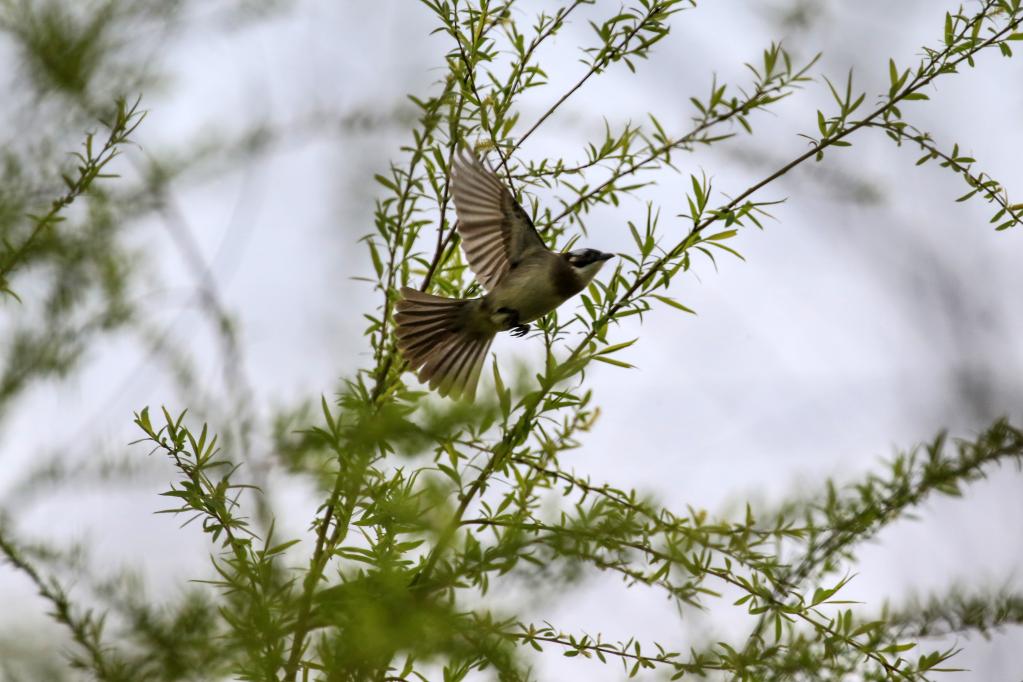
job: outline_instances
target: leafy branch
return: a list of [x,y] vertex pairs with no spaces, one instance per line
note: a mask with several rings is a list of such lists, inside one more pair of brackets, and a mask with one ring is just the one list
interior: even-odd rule
[[118,177],[102,171],[120,153],[119,147],[127,143],[145,117],[145,112],[138,109],[141,97],[130,105],[122,98],[117,100],[112,118],[108,121],[101,121],[110,131],[103,145],[97,148],[95,133],[88,133],[80,151],[72,154],[78,161],[75,175],[61,174],[67,190],[52,202],[47,213],[27,215],[34,225],[27,236],[19,245],[14,245],[5,240],[0,258],[0,292],[17,298],[9,283],[10,274],[25,257],[45,231],[64,221],[63,211],[90,188],[95,180]]
[[252,486],[232,482],[231,478],[239,466],[220,458],[216,435],[211,436],[204,423],[197,438],[184,424],[185,412],[175,418],[163,408],[164,425],[154,427],[147,408],[135,415],[135,425],[147,436],[141,442],[153,443],[153,451],[163,451],[181,475],[182,480],[161,495],[181,501],[180,506],[163,510],[159,513],[191,514],[186,524],[200,519],[203,531],[224,549],[219,560],[212,561],[220,579],[212,582],[229,598],[230,606],[222,612],[230,628],[230,639],[250,655],[240,672],[251,679],[267,679],[285,666],[284,635],[290,628],[293,578],[281,578],[276,563],[297,540],[272,546],[272,529],[259,547],[246,519],[235,514],[239,506],[239,494]]
[[[1011,460],[1023,465],[1023,432],[1000,418],[973,441],[959,440],[954,443],[954,451],[950,453],[947,435],[942,433],[926,446],[897,456],[890,464],[887,477],[871,475],[842,495],[830,482],[824,500],[812,504],[806,509],[799,536],[803,545],[802,557],[784,562],[793,568],[780,570],[779,580],[785,584],[799,586],[811,576],[820,576],[838,569],[838,560],[851,558],[849,548],[874,536],[884,527],[916,507],[934,493],[961,496],[962,485],[982,479],[989,467]],[[760,644],[762,632],[773,614],[765,611],[760,616],[749,637],[748,648]],[[778,517],[786,517],[799,513],[785,509]]]
[[[630,10],[624,11],[605,21],[599,26],[593,25],[594,30],[603,41],[600,47],[586,50],[593,56],[589,68],[579,80],[544,112],[530,128],[518,138],[509,153],[513,153],[566,101],[594,75],[600,72],[613,62],[624,61],[631,71],[636,71],[632,59],[646,57],[651,47],[669,34],[669,28],[666,22],[670,16],[682,10],[682,0],[641,0],[642,10]],[[695,0],[685,0],[689,6],[695,7]],[[638,44],[632,43],[639,37]]]
[[51,617],[70,631],[72,638],[85,652],[85,657],[78,656],[72,657],[72,664],[76,667],[90,670],[96,679],[106,682],[127,682],[132,678],[123,664],[103,642],[104,618],[95,616],[90,609],[81,614],[74,608],[66,591],[55,577],[45,576],[36,568],[7,535],[7,529],[0,524],[0,552],[13,567],[27,576],[35,586],[39,594],[52,605]]
[[322,516],[315,524],[315,548],[304,579],[290,649],[284,671],[284,680],[295,680],[305,648],[305,638],[312,626],[311,619],[314,598],[329,560],[335,555],[336,549],[348,533],[361,492],[362,481],[368,461],[362,457],[346,456],[342,421],[334,418],[325,400],[321,404],[327,428],[313,428],[311,434],[332,449],[337,457],[339,469],[334,478],[334,487],[322,509]]
[[949,153],[939,149],[930,134],[902,121],[887,121],[870,124],[883,130],[901,146],[904,141],[914,143],[925,153],[917,160],[916,165],[923,165],[932,160],[939,160],[941,168],[948,168],[960,175],[970,188],[968,192],[957,198],[956,202],[964,202],[979,194],[987,203],[997,204],[997,210],[989,222],[998,223],[995,231],[1001,231],[1023,223],[1023,204],[1014,204],[1010,202],[1007,191],[1000,183],[985,172],[974,173],[975,159],[961,154],[959,145],[955,144]]
[[[657,131],[643,156],[633,159],[614,170],[608,179],[588,191],[583,192],[571,203],[566,204],[562,211],[547,220],[544,230],[550,229],[564,219],[575,216],[592,202],[608,194],[618,181],[654,164],[661,159],[670,164],[672,151],[681,150],[691,151],[696,143],[708,145],[731,136],[710,137],[706,133],[716,126],[734,119],[748,131],[753,131],[747,118],[751,112],[768,106],[792,94],[794,88],[809,80],[808,74],[818,59],[819,54],[797,70],[793,70],[790,57],[780,44],[772,44],[763,54],[763,66],[759,69],[749,64],[746,65],[758,79],[750,95],[740,90],[740,96],[726,96],[727,86],[713,83],[710,95],[705,102],[695,98],[692,100],[700,114],[695,120],[695,126],[688,132],[676,138],[669,138],[655,119],[652,119]],[[585,164],[575,169],[559,170],[559,174],[583,169],[593,164]]]
[[892,627],[903,637],[946,637],[953,634],[965,634],[975,630],[987,638],[994,631],[1008,627],[1023,625],[1023,595],[1007,590],[1001,590],[991,594],[952,588],[947,594],[933,595],[924,600],[912,599],[897,607],[887,606],[878,619]]
[[644,654],[642,645],[634,639],[621,642],[608,642],[598,634],[594,636],[589,634],[575,635],[559,630],[548,622],[540,626],[520,623],[517,630],[504,631],[500,635],[520,641],[523,646],[529,646],[539,652],[543,651],[541,643],[553,644],[567,649],[563,655],[567,657],[581,656],[585,658],[595,657],[603,663],[609,658],[619,658],[630,679],[645,669],[654,669],[659,665],[671,667],[675,673],[670,679],[678,679],[688,673],[699,674],[712,670],[725,671],[730,670],[727,665],[697,658],[689,662],[678,661],[680,653],[669,651],[655,642],[656,654]]

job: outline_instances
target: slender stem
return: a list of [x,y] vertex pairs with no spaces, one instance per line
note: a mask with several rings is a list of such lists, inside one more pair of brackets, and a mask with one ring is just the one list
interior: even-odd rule
[[[316,545],[309,569],[303,582],[303,592],[299,606],[299,611],[295,621],[295,630],[289,655],[284,672],[284,681],[289,682],[295,680],[305,646],[305,638],[311,628],[310,617],[315,591],[335,548],[346,536],[354,513],[358,490],[365,470],[365,466],[361,466],[352,472],[339,471],[335,480],[335,485],[317,531]],[[335,515],[343,483],[347,483],[352,491],[348,495],[340,514]],[[333,531],[327,535],[332,517],[334,517]]]
[[[404,185],[398,193],[398,200],[396,205],[393,231],[388,240],[388,261],[386,267],[386,281],[382,283],[384,300],[375,358],[377,369],[372,395],[372,402],[376,402],[382,394],[388,374],[393,363],[395,352],[394,344],[389,344],[388,328],[392,318],[393,308],[393,291],[397,275],[396,261],[397,253],[403,242],[405,224],[414,211],[416,199],[413,195],[417,182],[415,175],[416,169],[426,152],[425,147],[431,135],[432,115],[423,115],[424,128],[423,135],[416,135],[417,143],[413,150]],[[450,88],[449,84],[443,94],[435,100],[435,106],[439,108]],[[389,353],[385,348],[390,345]]]
[[324,513],[317,530],[316,542],[309,570],[303,582],[303,593],[300,600],[292,643],[284,673],[284,680],[290,681],[295,679],[305,645],[304,640],[309,628],[308,621],[316,586],[321,578],[326,562],[324,550],[326,543],[327,532],[339,494],[340,480],[339,476],[330,500],[324,509]]
[[488,479],[496,469],[498,463],[502,458],[502,453],[492,451],[486,464],[479,474],[470,485],[468,490],[460,496],[459,504],[452,519],[428,554],[421,569],[416,573],[409,586],[421,589],[429,589],[428,580],[431,576],[440,557],[450,544],[462,523],[465,512],[472,501],[484,488]]
[[454,154],[458,144],[458,137],[456,133],[459,129],[464,101],[464,95],[460,94],[454,120],[451,122],[450,129],[446,169],[442,194],[440,201],[440,211],[437,240],[435,251],[429,267],[420,286],[420,291],[427,291],[441,259],[445,246],[456,231],[453,224],[445,235],[446,217],[450,201],[450,186],[451,170],[454,159]]
[[[459,32],[454,31],[458,49],[465,73],[464,80],[469,87],[475,98],[481,123],[488,135],[492,145],[498,155],[512,191],[514,194],[514,186],[511,173],[508,166],[508,159],[498,142],[493,126],[487,123],[488,119],[484,114],[484,101],[477,88],[475,76],[475,62],[471,62],[466,52]],[[457,1],[453,12],[457,12]]]
[[[1011,217],[1013,222],[1017,224],[1023,224],[1023,205],[1010,203],[1003,187],[993,183],[989,175],[987,181],[983,180],[986,174],[982,172],[978,175],[973,175],[970,168],[970,163],[965,165],[951,155],[943,151],[936,146],[927,134],[911,126],[896,125],[888,122],[868,124],[871,126],[885,131],[897,137],[900,145],[902,140],[908,140],[915,143],[923,150],[929,153],[932,158],[940,158],[943,162],[942,166],[948,166],[965,177],[969,185],[989,200],[998,204],[1005,214]],[[912,129],[912,133],[906,131]]]
[[[619,180],[644,168],[660,157],[674,150],[688,147],[698,140],[699,136],[715,126],[725,122],[747,111],[751,104],[764,96],[784,87],[785,84],[780,84],[765,90],[758,89],[751,97],[716,116],[702,120],[691,130],[676,140],[667,142],[656,148],[640,160],[615,173],[604,182],[580,196],[572,203],[568,205],[558,214],[549,220],[547,225],[543,228],[544,232],[561,220],[577,211],[581,206]],[[803,71],[796,77],[802,76]]]
[[587,4],[588,0],[574,0],[571,6],[563,10],[559,10],[546,29],[539,32],[525,52],[522,58],[513,68],[514,74],[511,80],[511,86],[506,90],[500,106],[494,108],[503,114],[510,105],[513,97],[519,93],[519,86],[527,65],[536,49],[549,37],[562,27],[570,14],[578,7],[583,4]]
[[41,216],[33,216],[34,226],[28,236],[19,246],[1,254],[0,265],[0,293],[14,294],[7,287],[8,277],[18,263],[32,247],[46,229],[62,220],[60,216],[63,210],[89,189],[95,179],[112,176],[102,174],[104,167],[118,155],[118,147],[127,142],[129,137],[138,128],[146,114],[138,112],[139,98],[131,107],[127,106],[124,100],[118,100],[115,117],[109,125],[110,133],[102,148],[94,155],[92,149],[93,134],[89,133],[83,146],[86,152],[74,154],[80,161],[77,178],[72,180],[67,176],[63,176],[68,188],[66,192],[52,202],[49,211]]
[[4,533],[4,528],[0,526],[0,552],[12,566],[26,575],[35,586],[40,595],[52,604],[53,610],[51,617],[69,629],[74,641],[85,650],[88,656],[88,665],[98,680],[102,681],[123,679],[116,671],[118,666],[107,659],[106,648],[100,639],[100,629],[95,619],[87,611],[84,617],[76,616],[65,591],[54,578],[44,576],[21,553],[11,540]]
[[606,52],[592,64],[585,74],[566,92],[540,116],[538,120],[514,143],[508,154],[513,153],[566,101],[577,91],[594,75],[606,67],[612,58],[627,49],[628,45],[644,26],[649,19],[664,9],[660,3],[655,2],[650,6],[642,20],[638,21],[634,27],[626,33],[617,47]]
[[588,643],[582,638],[569,638],[562,635],[544,635],[527,630],[526,632],[507,631],[497,633],[501,636],[519,640],[544,642],[559,645],[575,650],[593,652],[639,662],[656,663],[670,666],[676,670],[717,670],[724,671],[729,669],[725,665],[701,662],[699,665],[683,663],[663,655],[653,656],[631,653],[624,648],[619,649],[599,642]]

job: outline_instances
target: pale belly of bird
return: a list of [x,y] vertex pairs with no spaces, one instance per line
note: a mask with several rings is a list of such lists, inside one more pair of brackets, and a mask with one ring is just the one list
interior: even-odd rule
[[570,297],[582,289],[578,280],[559,256],[550,254],[553,263],[522,264],[508,273],[498,286],[484,298],[496,324],[505,329],[533,321],[554,310]]

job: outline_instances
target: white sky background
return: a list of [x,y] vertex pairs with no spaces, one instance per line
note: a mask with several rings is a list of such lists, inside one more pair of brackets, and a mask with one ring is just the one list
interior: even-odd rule
[[[674,292],[698,317],[663,308],[614,332],[619,340],[640,337],[621,357],[640,369],[593,368],[590,381],[604,415],[569,462],[581,474],[652,492],[670,507],[730,511],[748,498],[769,505],[795,492],[816,491],[827,476],[851,481],[898,448],[931,438],[943,426],[967,438],[1002,414],[1022,417],[1023,231],[993,232],[987,203],[951,201],[966,191],[960,179],[933,163],[915,169],[916,153],[874,132],[857,133],[853,148],[829,153],[824,163],[798,169],[758,198],[789,198],[763,232],[744,230],[734,244],[748,261],[723,260],[678,279]],[[348,279],[371,271],[358,237],[372,230],[373,178],[411,137],[403,124],[386,123],[294,143],[217,182],[183,184],[176,196],[213,267],[221,293],[240,322],[247,371],[259,411],[334,391],[338,379],[368,362],[361,315],[378,304],[366,284]],[[195,136],[262,119],[295,123],[315,109],[388,117],[409,93],[428,93],[449,46],[432,29],[426,10],[412,1],[341,3],[307,1],[273,19],[234,32],[201,25],[174,44],[167,90],[145,95],[149,116],[139,135],[146,150],[180,149]],[[747,82],[741,64],[781,37],[797,58],[825,52],[816,72],[842,80],[851,65],[868,98],[887,89],[888,56],[904,67],[914,63],[921,44],[940,41],[945,3],[872,1],[812,3],[812,30],[778,23],[773,2],[711,2],[674,18],[672,32],[634,77],[621,65],[588,82],[522,149],[523,158],[583,158],[582,145],[601,136],[603,115],[616,125],[655,113],[670,132],[688,128],[691,95],[705,96],[712,71],[729,83]],[[884,597],[940,589],[954,582],[973,587],[1021,580],[1023,509],[1019,473],[1008,468],[967,489],[966,499],[931,499],[917,521],[900,521],[861,550],[857,576],[843,594],[879,606]],[[5,465],[0,484],[44,449],[86,458],[97,444],[116,452],[137,436],[130,424],[132,410],[178,401],[163,373],[127,342],[111,342],[93,350],[88,367],[68,381],[35,389],[0,434]],[[58,538],[94,538],[111,566],[141,562],[157,584],[202,576],[208,569],[207,546],[195,527],[180,532],[174,519],[149,514],[166,503],[152,494],[167,483],[158,475],[146,484],[110,492],[70,491],[33,506],[18,530]],[[740,136],[706,153],[676,157],[684,175],[664,174],[658,188],[590,218],[588,244],[607,251],[630,248],[626,220],[642,221],[646,199],[661,203],[664,226],[683,208],[689,172],[706,171],[719,191],[736,194],[806,148],[796,133],[816,131],[815,108],[829,106],[824,84],[813,83],[769,114],[754,114],[755,138]],[[902,110],[946,148],[957,141],[984,169],[1022,197],[1023,62],[988,53],[977,70],[938,80],[929,102],[911,103]],[[683,625],[663,598],[604,576],[534,614],[568,631],[602,632],[607,640],[635,636],[685,650],[694,634],[744,623],[738,613],[711,619],[688,613]],[[577,46],[593,43],[588,27],[579,21],[545,46],[541,59],[553,83],[524,99],[521,126],[528,125],[581,74]],[[955,680],[1023,680],[1022,632],[1015,628],[986,641],[973,636],[953,663],[971,670]],[[179,298],[162,316],[173,338],[201,355],[211,393],[220,390],[220,362],[207,324]],[[580,663],[551,648],[540,658],[539,679],[619,679],[620,667]],[[192,282],[155,221],[134,234],[166,251],[154,300]],[[24,580],[0,568],[0,597],[28,627],[44,617]],[[305,490],[277,492],[292,532],[303,531],[316,505]],[[538,357],[540,342],[500,337],[493,347],[504,367],[513,367],[511,356]],[[541,2],[521,2],[519,16],[524,30]],[[865,203],[852,199],[866,188],[877,198]],[[598,15],[618,7],[599,2]],[[39,421],[56,410],[64,419]]]

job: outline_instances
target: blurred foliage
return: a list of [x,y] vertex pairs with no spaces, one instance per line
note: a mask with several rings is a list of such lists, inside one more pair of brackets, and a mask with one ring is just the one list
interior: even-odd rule
[[[233,320],[173,200],[173,182],[214,176],[288,139],[285,131],[261,125],[195,141],[185,152],[156,156],[131,147],[142,111],[129,103],[162,83],[158,65],[133,59],[140,42],[180,31],[210,6],[196,1],[0,1],[0,30],[17,51],[30,132],[5,147],[0,195],[0,306],[0,417],[35,381],[72,374],[90,349],[120,330],[136,333],[188,388],[194,388],[188,350],[169,347],[138,304],[148,252],[129,246],[128,231],[149,215],[165,226],[195,281],[203,312],[221,343],[226,397],[221,401],[195,397],[190,414],[142,409],[134,416],[154,465],[174,473],[165,510],[206,533],[215,556],[201,586],[158,597],[130,570],[102,580],[80,556],[15,539],[17,515],[41,486],[127,472],[116,457],[74,467],[43,459],[0,512],[0,554],[33,586],[69,639],[67,665],[17,643],[22,631],[0,639],[0,672],[15,679],[196,680],[459,680],[480,674],[504,680],[532,679],[537,654],[549,651],[622,666],[623,672],[750,680],[925,680],[954,662],[955,649],[927,646],[923,637],[991,630],[1021,622],[1018,593],[957,589],[925,601],[906,600],[875,609],[843,599],[862,544],[936,495],[960,495],[997,465],[1023,463],[1023,431],[1001,419],[972,439],[953,440],[944,435],[898,455],[856,483],[834,484],[775,509],[715,518],[703,509],[673,509],[612,482],[595,482],[567,467],[567,456],[601,415],[586,378],[592,362],[630,368],[620,355],[636,339],[620,338],[618,322],[631,315],[693,314],[674,287],[698,260],[742,256],[733,245],[739,232],[762,225],[776,199],[762,193],[792,169],[824,160],[860,135],[881,132],[960,176],[969,188],[962,199],[992,203],[996,230],[1019,227],[1019,204],[956,145],[946,150],[903,113],[934,81],[973,66],[975,56],[988,50],[1011,58],[1023,18],[1019,0],[987,0],[936,21],[938,41],[910,68],[889,62],[889,88],[869,96],[853,83],[819,79],[835,104],[808,116],[807,149],[745,189],[722,191],[703,173],[683,178],[686,213],[667,219],[655,204],[625,219],[634,243],[614,271],[589,287],[573,312],[550,315],[538,324],[546,361],[531,375],[509,386],[494,362],[494,394],[474,405],[443,402],[410,385],[393,339],[394,302],[401,285],[460,297],[479,291],[458,248],[449,187],[452,156],[464,144],[489,157],[553,248],[586,234],[589,211],[640,194],[699,148],[757,139],[757,118],[818,76],[815,58],[797,61],[777,43],[759,51],[742,83],[711,82],[706,92],[693,98],[690,128],[670,132],[653,113],[643,123],[611,124],[573,158],[519,159],[518,150],[579,90],[611,68],[637,70],[694,0],[633,0],[612,12],[590,0],[570,0],[540,12],[529,25],[514,2],[421,0],[447,45],[442,74],[429,93],[411,96],[412,116],[310,115],[311,129],[407,125],[411,138],[378,182],[372,232],[365,236],[367,280],[380,303],[366,318],[367,366],[345,380],[336,399],[285,404],[268,419],[272,461],[254,459],[256,421]],[[725,607],[724,593],[748,614],[747,636],[726,641],[661,642],[616,641],[527,619],[527,601],[544,606],[599,571],[616,576],[630,589],[653,589],[671,600],[680,613]],[[587,23],[578,78],[530,123],[516,105],[527,89],[549,90],[544,45],[571,23]],[[306,536],[280,538],[266,468],[278,467],[291,482],[311,483],[319,506]],[[260,20],[286,3],[243,1],[220,4],[202,20]],[[530,197],[540,189],[556,196],[544,207]]]

